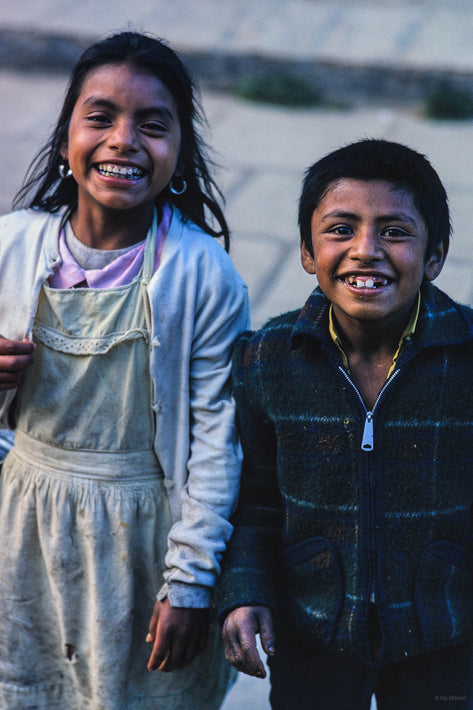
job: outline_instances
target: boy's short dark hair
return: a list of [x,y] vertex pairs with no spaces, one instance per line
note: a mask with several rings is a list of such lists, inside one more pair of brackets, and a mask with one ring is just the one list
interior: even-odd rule
[[447,254],[451,230],[450,216],[446,191],[437,173],[425,156],[404,145],[380,139],[365,139],[343,147],[327,155],[313,165],[307,170],[302,189],[299,205],[299,225],[301,239],[312,256],[311,221],[313,213],[320,203],[332,183],[344,178],[364,180],[382,180],[392,183],[396,188],[407,190],[412,197],[415,206],[424,220],[428,233],[427,257],[431,255],[435,248],[442,243]]

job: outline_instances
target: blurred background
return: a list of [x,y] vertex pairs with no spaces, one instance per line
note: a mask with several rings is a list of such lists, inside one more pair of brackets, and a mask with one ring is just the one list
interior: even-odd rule
[[[166,40],[179,52],[201,90],[201,100],[208,122],[204,136],[213,150],[217,177],[226,197],[226,215],[232,230],[232,259],[249,286],[254,328],[260,326],[269,316],[301,306],[316,283],[300,267],[296,213],[301,181],[307,167],[327,152],[359,138],[372,137],[400,141],[427,155],[437,170],[450,196],[454,234],[450,255],[437,284],[459,301],[473,304],[473,3],[469,0],[275,0],[114,0],[110,2],[55,0],[2,0],[0,11],[0,210],[6,213],[32,159],[48,138],[60,109],[70,68],[86,45],[110,33],[125,29],[150,32]],[[241,677],[228,697],[223,710],[267,710],[268,682]]]

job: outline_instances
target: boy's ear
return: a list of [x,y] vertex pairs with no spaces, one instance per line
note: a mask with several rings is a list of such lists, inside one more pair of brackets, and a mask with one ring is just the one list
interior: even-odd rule
[[427,258],[424,270],[424,279],[428,281],[434,281],[440,274],[444,264],[446,256],[445,248],[443,242],[442,244],[437,245],[431,255]]
[[301,239],[301,262],[304,269],[307,273],[312,274],[316,274],[316,269],[314,256],[310,253],[304,241]]

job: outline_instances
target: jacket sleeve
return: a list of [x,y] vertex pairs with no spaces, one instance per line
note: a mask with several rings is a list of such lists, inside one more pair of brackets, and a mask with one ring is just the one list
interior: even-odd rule
[[233,378],[239,428],[244,454],[239,505],[233,519],[234,531],[223,562],[222,577],[219,584],[219,615],[223,619],[228,612],[239,606],[260,605],[275,607],[277,573],[278,569],[282,520],[282,509],[277,477],[277,441],[274,427],[264,411],[264,397],[259,384],[260,378],[259,341],[243,335],[235,349],[233,361]]
[[212,592],[219,572],[221,558],[232,530],[229,518],[235,508],[238,497],[242,455],[235,424],[235,404],[231,390],[231,356],[236,338],[249,324],[249,307],[246,287],[233,269],[230,265],[219,274],[202,273],[202,292],[196,306],[193,342],[189,365],[189,416],[190,451],[187,464],[188,476],[180,497],[180,518],[172,527],[168,537],[168,550],[166,558],[165,584],[157,598],[168,596],[172,606],[205,607],[210,605]]

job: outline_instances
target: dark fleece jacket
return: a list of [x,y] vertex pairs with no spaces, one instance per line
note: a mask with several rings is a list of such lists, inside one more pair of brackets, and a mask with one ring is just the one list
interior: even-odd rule
[[[245,456],[240,501],[234,520],[235,531],[226,556],[220,588],[220,616],[241,605],[265,605],[271,607],[287,630],[330,652],[356,654],[369,665],[387,663],[452,644],[473,633],[473,310],[458,304],[430,284],[424,284],[416,332],[403,347],[395,369],[370,413],[342,365],[328,330],[329,302],[317,288],[301,311],[278,316],[257,332],[244,334],[236,347],[234,358],[234,385]],[[376,602],[382,633],[381,653],[374,659],[368,642],[367,623],[370,600]],[[373,450],[360,448],[366,422],[373,424]]]

